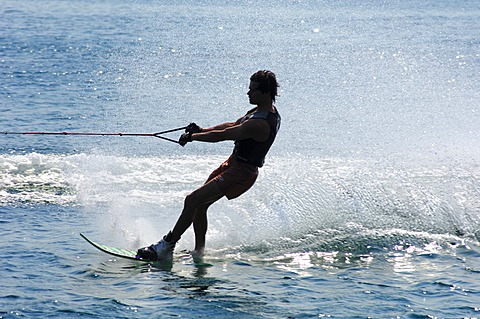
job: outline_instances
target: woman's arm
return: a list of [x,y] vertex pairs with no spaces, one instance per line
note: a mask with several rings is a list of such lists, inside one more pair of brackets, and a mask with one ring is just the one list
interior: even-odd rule
[[191,134],[191,140],[206,142],[216,142],[228,140],[240,140],[252,138],[258,141],[263,141],[267,139],[270,133],[270,128],[267,122],[262,120],[249,120],[242,123],[224,123],[229,125],[222,126],[223,124],[207,130],[203,130],[198,133]]
[[237,123],[235,122],[227,122],[208,128],[202,128],[201,134],[202,133],[212,131],[220,130],[224,130],[225,129],[233,126]]

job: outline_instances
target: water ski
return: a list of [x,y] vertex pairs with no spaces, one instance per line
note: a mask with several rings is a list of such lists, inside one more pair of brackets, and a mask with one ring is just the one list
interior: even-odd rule
[[119,248],[114,247],[101,244],[95,242],[86,237],[84,234],[80,233],[80,236],[86,240],[86,241],[99,250],[108,254],[118,257],[123,258],[140,261],[147,262],[152,262],[151,260],[145,259],[140,258],[136,256],[137,252],[135,250],[131,250]]
[[[146,259],[140,258],[136,256],[137,252],[136,250],[131,250],[109,246],[95,242],[86,237],[84,234],[80,233],[80,236],[93,246],[99,250],[105,253],[118,257],[133,260],[145,262],[159,262]],[[209,267],[213,264],[205,263],[203,260],[203,258],[193,258],[193,261],[196,267]],[[185,259],[191,260],[192,256],[187,251],[182,251],[182,255],[178,256],[178,261],[185,261]]]

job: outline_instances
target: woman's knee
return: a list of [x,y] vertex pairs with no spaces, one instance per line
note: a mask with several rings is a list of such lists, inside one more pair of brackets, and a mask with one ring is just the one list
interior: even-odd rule
[[184,201],[185,205],[185,206],[198,208],[204,204],[203,201],[202,197],[200,196],[199,195],[197,191],[194,191],[186,196]]
[[206,208],[219,199],[223,196],[223,195],[216,185],[211,185],[207,184],[189,194],[185,198],[185,206],[197,209],[197,208],[206,207]]

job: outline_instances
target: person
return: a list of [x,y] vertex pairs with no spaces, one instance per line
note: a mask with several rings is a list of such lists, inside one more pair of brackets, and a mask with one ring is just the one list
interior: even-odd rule
[[278,83],[274,73],[267,70],[261,70],[251,75],[248,95],[250,104],[256,106],[250,110],[245,115],[234,122],[223,123],[210,128],[202,128],[194,123],[189,124],[179,139],[179,144],[183,146],[192,141],[211,142],[211,143],[229,140],[235,141],[234,149],[230,157],[215,170],[211,174],[202,186],[186,196],[182,212],[172,230],[157,243],[137,250],[137,257],[150,260],[172,260],[175,246],[185,231],[193,224],[195,239],[195,248],[191,253],[193,257],[201,258],[204,253],[208,221],[207,216],[207,211],[210,206],[224,196],[230,200],[236,198],[251,188],[258,176],[258,168],[263,166],[265,157],[275,139],[280,126],[281,118],[277,109],[274,104],[277,93]]

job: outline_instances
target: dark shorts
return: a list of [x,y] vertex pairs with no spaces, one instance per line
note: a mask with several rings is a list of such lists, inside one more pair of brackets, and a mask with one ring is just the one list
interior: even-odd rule
[[215,181],[222,192],[229,200],[237,197],[244,193],[253,186],[258,175],[258,168],[254,166],[245,163],[239,162],[231,156],[215,170],[210,175],[206,182]]

